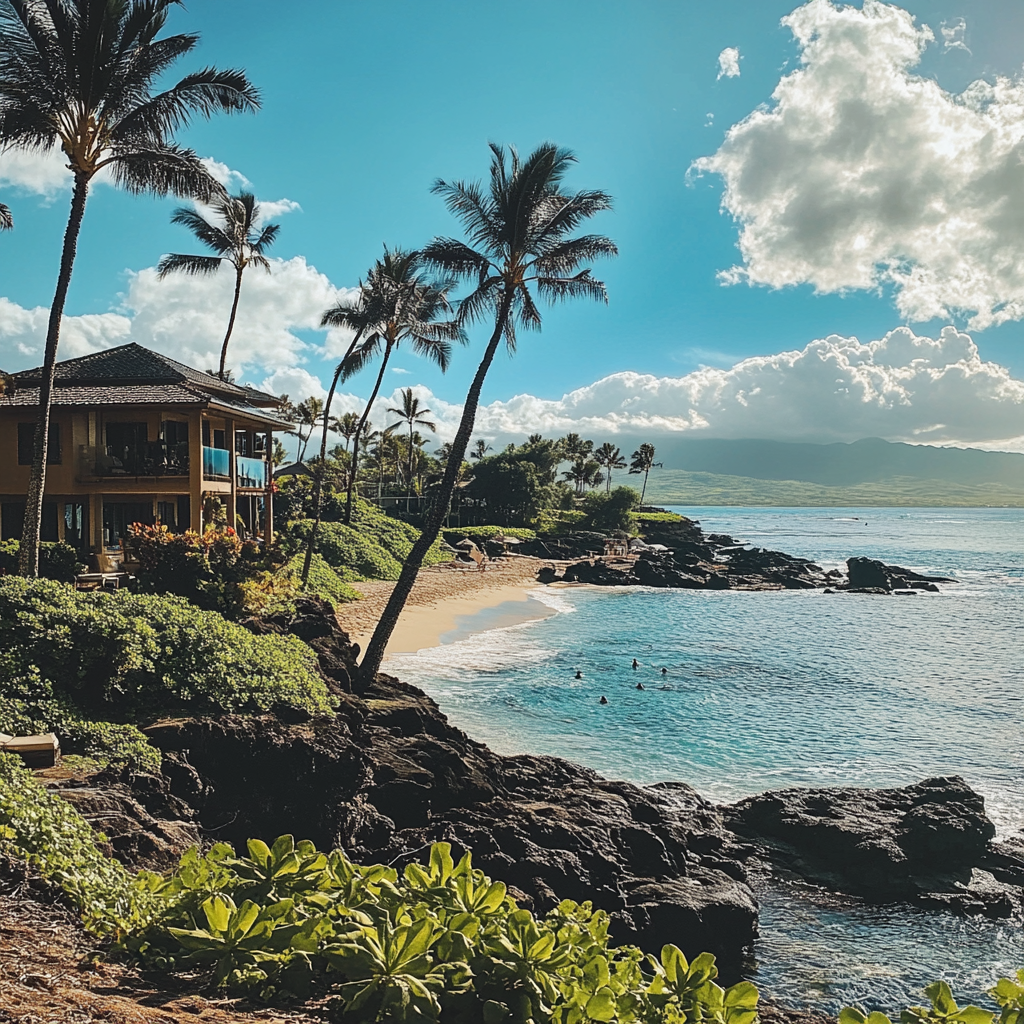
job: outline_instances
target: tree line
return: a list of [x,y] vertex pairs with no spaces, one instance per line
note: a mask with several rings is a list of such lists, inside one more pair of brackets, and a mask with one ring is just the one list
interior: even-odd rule
[[[50,411],[62,318],[91,183],[101,171],[129,192],[179,196],[209,205],[219,218],[218,223],[187,209],[174,214],[213,255],[172,254],[161,261],[161,273],[212,273],[227,261],[236,273],[236,286],[218,372],[223,374],[245,269],[266,266],[266,251],[276,238],[276,226],[259,227],[257,202],[245,193],[230,197],[192,150],[177,143],[175,135],[196,117],[258,111],[261,97],[243,70],[206,68],[189,73],[168,89],[157,90],[158,81],[199,43],[198,34],[161,35],[173,0],[4,0],[0,12],[0,147],[40,151],[61,147],[75,181],[55,290],[49,315],[20,561],[22,574],[37,576]],[[334,372],[325,404],[320,456],[325,458],[330,410],[338,385],[379,359],[375,385],[350,443],[355,466],[369,413],[393,353],[404,345],[447,369],[455,346],[469,344],[469,327],[483,324],[486,340],[440,480],[416,541],[364,655],[360,670],[363,683],[372,680],[423,561],[446,517],[473,431],[482,387],[501,344],[513,354],[520,335],[542,327],[539,303],[581,298],[607,302],[605,284],[593,277],[589,263],[618,253],[614,241],[601,234],[576,234],[582,224],[613,206],[604,191],[570,189],[564,180],[577,159],[570,150],[546,142],[526,156],[492,143],[486,182],[438,179],[431,188],[463,228],[464,238],[437,237],[417,249],[386,248],[359,283],[354,299],[325,311],[322,325],[348,329],[353,338]],[[315,480],[318,523],[323,477]]]

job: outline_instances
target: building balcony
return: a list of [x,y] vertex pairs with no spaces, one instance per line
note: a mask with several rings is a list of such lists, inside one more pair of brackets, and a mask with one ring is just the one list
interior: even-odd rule
[[188,477],[190,468],[188,443],[169,444],[158,441],[128,446],[96,445],[80,445],[78,449],[78,475],[80,479],[105,479],[121,477]]
[[265,460],[236,455],[236,487],[240,489],[252,489],[265,490],[268,482],[268,465]]
[[208,447],[204,446],[202,450],[203,466],[203,478],[208,479],[230,480],[230,452],[226,449]]

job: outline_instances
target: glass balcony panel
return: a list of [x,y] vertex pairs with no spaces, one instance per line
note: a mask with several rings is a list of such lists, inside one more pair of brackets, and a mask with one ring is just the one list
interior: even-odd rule
[[236,484],[238,488],[265,489],[267,481],[267,464],[264,460],[241,456],[236,456]]
[[204,446],[202,450],[203,454],[203,476],[209,478],[221,478],[230,479],[230,452],[226,449],[213,448]]

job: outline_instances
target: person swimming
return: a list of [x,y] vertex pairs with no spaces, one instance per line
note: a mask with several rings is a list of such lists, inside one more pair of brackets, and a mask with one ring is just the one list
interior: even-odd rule
[[578,670],[575,675],[575,679],[579,680],[583,679],[582,672]]
[[639,668],[639,664],[637,659],[635,657],[632,661],[632,668],[635,670]]
[[638,690],[644,690],[645,688],[642,683],[643,682],[638,682],[636,686],[637,691]]
[[662,675],[665,676],[669,673],[666,667],[662,667],[661,672]]
[[602,695],[599,701],[599,704],[606,705],[609,703],[606,697]]

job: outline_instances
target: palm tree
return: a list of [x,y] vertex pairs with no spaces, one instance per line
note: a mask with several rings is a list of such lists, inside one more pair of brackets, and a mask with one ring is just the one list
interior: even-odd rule
[[[357,465],[360,437],[381,385],[388,362],[394,350],[408,339],[414,351],[433,360],[444,373],[449,365],[452,341],[466,343],[464,328],[455,319],[443,319],[453,311],[448,296],[455,283],[451,280],[430,281],[421,276],[422,262],[419,252],[385,248],[383,258],[377,261],[368,278],[368,287],[373,291],[374,303],[360,340],[341,365],[341,380],[345,380],[361,370],[376,354],[382,353],[380,369],[353,440],[353,472],[347,493],[345,523],[351,523],[354,476]],[[349,306],[339,305],[327,311],[322,320],[322,326],[352,327]]]
[[196,115],[257,110],[260,97],[242,71],[206,68],[189,75],[165,91],[154,94],[154,88],[177,59],[192,51],[200,39],[195,33],[160,37],[172,0],[5,0],[0,18],[0,147],[47,151],[59,144],[75,179],[57,282],[48,321],[31,471],[20,549],[20,573],[30,576],[38,575],[38,547],[45,483],[51,401],[61,322],[90,186],[95,175],[104,170],[116,184],[134,193],[172,194],[208,201],[223,191],[192,150],[176,145],[172,136]]
[[593,450],[594,446],[593,441],[585,440],[577,433],[570,433],[560,439],[560,443],[564,457],[568,461],[574,462],[578,459],[588,457]]
[[14,225],[13,217],[9,208],[4,204],[0,202],[0,230],[12,230]]
[[608,442],[606,442],[594,451],[593,456],[596,462],[606,470],[606,490],[610,493],[612,476],[612,470],[625,468],[627,464],[619,448]]
[[304,457],[307,445],[316,427],[322,423],[324,416],[324,401],[314,396],[310,396],[295,407],[297,430],[291,433],[299,439],[299,446],[297,452],[297,461],[301,462]]
[[215,274],[225,262],[235,269],[234,294],[225,335],[221,349],[218,376],[225,380],[226,356],[238,309],[243,273],[250,264],[270,273],[270,264],[265,254],[275,240],[280,228],[276,223],[260,227],[260,207],[254,196],[246,191],[236,196],[224,194],[214,197],[212,207],[220,223],[213,223],[195,209],[182,207],[174,211],[170,223],[185,226],[208,248],[214,252],[215,256],[175,254],[165,255],[158,264],[158,274],[161,279],[172,273],[181,272],[195,276]]
[[413,394],[412,388],[402,389],[402,403],[400,407],[391,407],[387,409],[388,413],[398,415],[400,419],[408,424],[409,432],[408,451],[408,474],[407,479],[408,485],[412,488],[414,452],[413,433],[416,426],[423,426],[436,434],[436,424],[425,417],[432,411],[427,408],[421,408],[419,398]]
[[581,496],[587,486],[595,487],[601,483],[604,478],[600,472],[600,465],[595,459],[588,459],[583,455],[574,460],[569,470],[563,472],[563,478],[574,483],[576,495]]
[[475,461],[479,461],[485,457],[487,452],[493,449],[484,439],[477,439],[469,452],[469,458]]
[[347,454],[351,441],[355,434],[358,427],[359,417],[356,413],[350,411],[345,413],[340,417],[331,417],[327,424],[330,431],[343,437],[345,442],[344,447]]
[[629,472],[632,475],[644,474],[644,480],[641,497],[641,505],[644,499],[650,469],[663,464],[654,462],[655,452],[655,446],[645,442],[632,454]]
[[425,264],[474,283],[474,290],[459,303],[459,321],[467,324],[493,313],[493,330],[471,384],[441,484],[370,641],[360,667],[361,684],[368,687],[377,673],[389,640],[414,583],[423,560],[445,520],[472,431],[484,381],[502,339],[514,352],[518,328],[539,330],[542,319],[530,288],[549,301],[581,297],[607,301],[605,286],[580,266],[596,258],[617,253],[613,241],[599,235],[570,236],[582,221],[611,207],[611,198],[603,192],[568,192],[562,188],[563,178],[576,157],[569,151],[545,142],[523,161],[513,148],[510,154],[493,143],[489,188],[476,183],[438,181],[432,189],[463,224],[470,244],[448,238],[435,239],[422,251]]

